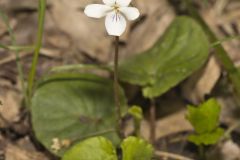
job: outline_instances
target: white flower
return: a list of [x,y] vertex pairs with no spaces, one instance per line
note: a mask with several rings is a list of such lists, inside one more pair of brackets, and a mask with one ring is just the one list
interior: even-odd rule
[[129,21],[134,20],[138,18],[140,14],[138,9],[134,7],[128,7],[131,1],[132,0],[103,0],[104,4],[91,4],[87,6],[86,7],[84,11],[85,14],[90,17],[95,18],[101,18],[105,16],[106,16],[105,21],[105,26],[108,33],[110,35],[114,36],[118,36],[122,35],[126,28],[126,21],[125,16]]

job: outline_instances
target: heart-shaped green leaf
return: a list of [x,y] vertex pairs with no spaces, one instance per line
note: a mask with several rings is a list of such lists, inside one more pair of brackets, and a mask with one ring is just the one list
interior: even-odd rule
[[219,120],[221,108],[219,104],[216,99],[209,99],[209,100],[198,106],[188,106],[188,112],[186,116],[188,120],[192,125],[194,127],[195,133],[190,135],[188,138],[188,140],[196,144],[197,145],[202,145],[200,144],[208,145],[217,143],[220,139],[224,133],[223,129],[219,127]]
[[141,107],[135,105],[133,106],[132,107],[128,109],[128,113],[136,119],[140,121],[142,120],[144,116],[143,117],[143,112]]
[[[32,122],[35,133],[38,139],[51,151],[51,147],[57,149],[59,144],[60,148],[58,155],[62,155],[67,147],[63,145],[65,141],[72,142],[76,142],[77,140],[81,140],[97,134],[103,135],[118,143],[119,139],[115,131],[116,122],[113,92],[113,83],[109,80],[95,75],[83,74],[58,74],[49,77],[45,77],[43,81],[38,86],[32,100]],[[120,91],[122,107],[126,107],[126,101],[122,90]],[[56,144],[56,139],[60,141]]]
[[143,88],[143,93],[145,97],[151,98],[159,96],[169,90],[202,66],[207,58],[209,51],[209,43],[207,38],[204,32],[199,24],[192,19],[187,17],[177,17],[173,22],[162,38],[150,49],[146,52],[142,53],[123,61],[120,65],[119,71],[120,79],[127,82],[134,84],[141,85]]
[[129,137],[125,139],[124,140],[121,145],[123,156],[122,160],[151,160],[153,157],[153,147],[148,143],[144,140],[136,137]]
[[94,137],[83,141],[83,142],[78,143],[65,153],[62,160],[118,160],[117,157],[115,149],[110,141],[103,137]]
[[200,134],[213,132],[219,125],[219,119],[221,108],[219,104],[216,99],[209,99],[209,100],[202,104],[196,107],[194,106],[189,105],[187,108],[188,108],[188,112],[186,116],[186,117],[192,125],[193,126],[196,133]]
[[224,133],[224,130],[222,128],[218,128],[212,132],[200,134],[193,134],[188,137],[188,140],[192,142],[197,145],[202,145],[200,144],[208,145],[215,144],[220,140]]
[[[64,160],[118,160],[116,152],[111,142],[105,138],[103,137],[94,137],[83,141],[75,145],[64,154],[63,159]],[[153,156],[153,147],[148,143],[144,140],[136,137],[129,137],[125,139],[124,140],[121,145],[122,151],[122,156],[123,156],[121,160],[151,160]]]

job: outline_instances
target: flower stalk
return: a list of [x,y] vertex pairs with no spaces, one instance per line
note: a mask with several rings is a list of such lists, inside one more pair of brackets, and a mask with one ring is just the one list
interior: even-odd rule
[[132,0],[103,0],[103,4],[90,4],[85,7],[84,12],[88,17],[95,18],[101,18],[106,17],[105,20],[105,25],[108,35],[116,37],[115,38],[115,44],[114,65],[114,96],[116,109],[117,117],[117,130],[120,137],[120,138],[124,138],[124,135],[122,131],[122,126],[121,107],[119,95],[118,71],[118,65],[119,43],[119,37],[123,34],[126,29],[127,23],[126,24],[126,19],[130,21],[132,21],[138,18],[140,14],[139,10],[137,8],[133,7],[129,7],[130,4]]
[[121,111],[121,107],[119,95],[119,90],[118,73],[118,62],[119,46],[119,37],[117,36],[115,36],[115,46],[114,63],[114,96],[116,109],[117,117],[117,130],[120,137],[122,138],[124,137],[122,131],[122,124]]

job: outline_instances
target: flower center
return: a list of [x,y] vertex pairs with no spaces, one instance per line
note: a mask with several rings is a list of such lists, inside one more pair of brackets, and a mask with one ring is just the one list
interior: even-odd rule
[[120,13],[119,9],[120,7],[117,3],[116,5],[116,1],[115,4],[112,6],[113,10],[114,12],[115,10],[115,15],[113,17],[113,21],[117,21],[115,22],[120,21],[120,18],[119,11]]
[[120,6],[117,4],[116,5],[116,1],[115,3],[112,7],[115,12],[118,13],[119,11]]

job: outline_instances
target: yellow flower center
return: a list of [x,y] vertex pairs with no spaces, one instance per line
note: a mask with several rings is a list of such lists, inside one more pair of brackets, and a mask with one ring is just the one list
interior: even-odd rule
[[118,4],[117,6],[116,2],[112,7],[114,8],[112,9],[116,12],[119,12],[119,8],[120,8]]

